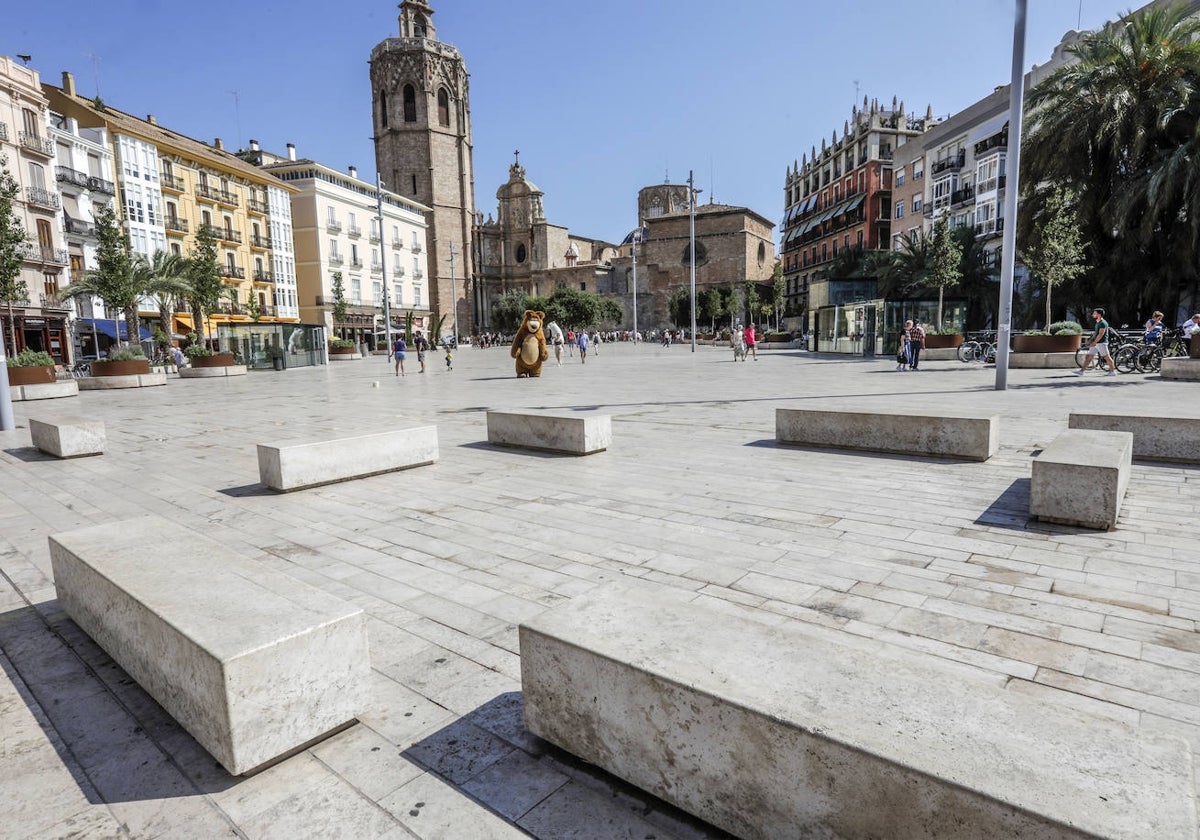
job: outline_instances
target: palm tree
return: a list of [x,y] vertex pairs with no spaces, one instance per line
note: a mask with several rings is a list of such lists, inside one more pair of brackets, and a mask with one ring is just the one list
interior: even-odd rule
[[[1200,240],[1200,135],[1200,20],[1190,17],[1183,4],[1151,8],[1088,35],[1070,49],[1077,61],[1053,72],[1029,96],[1030,119],[1024,147],[1025,207],[1040,207],[1037,197],[1060,185],[1077,195],[1079,218],[1094,270],[1086,290],[1064,283],[1064,294],[1070,301],[1092,296],[1094,303],[1104,299],[1117,317],[1128,317],[1147,298],[1178,293],[1183,278],[1194,278],[1196,272],[1180,254],[1192,253]],[[1031,212],[1021,218],[1023,240],[1038,223]]]
[[901,235],[899,250],[893,252],[893,262],[891,270],[887,276],[887,288],[879,291],[906,295],[912,290],[925,284],[932,264],[931,246],[932,240],[919,228],[915,233],[906,233]]
[[[123,313],[126,325],[126,341],[130,344],[138,344],[140,299],[151,294],[156,282],[152,263],[143,255],[137,254],[123,263],[119,272],[89,271],[59,292],[60,298],[67,299],[98,297],[102,299],[106,307]],[[120,334],[114,322],[114,332],[120,346]]]
[[187,281],[188,269],[186,258],[180,255],[158,251],[148,263],[145,271],[146,293],[154,298],[159,307],[160,330],[169,337],[172,332],[171,317],[175,308],[175,302],[188,294],[190,287]]

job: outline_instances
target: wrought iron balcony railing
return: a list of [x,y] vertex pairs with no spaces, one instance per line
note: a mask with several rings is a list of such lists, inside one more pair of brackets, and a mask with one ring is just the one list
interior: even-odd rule
[[28,186],[26,190],[27,203],[46,208],[56,210],[60,208],[61,204],[61,199],[57,192],[50,191],[40,187]]
[[54,143],[51,139],[42,138],[39,134],[26,131],[20,131],[18,137],[18,141],[20,146],[25,149],[47,157],[53,157],[54,153]]
[[87,174],[65,166],[56,166],[55,172],[56,180],[61,183],[66,183],[83,188],[88,188],[89,184],[89,178]]

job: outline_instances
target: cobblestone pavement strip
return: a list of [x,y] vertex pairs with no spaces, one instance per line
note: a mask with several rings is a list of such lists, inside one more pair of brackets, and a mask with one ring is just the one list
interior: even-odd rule
[[[912,374],[874,360],[767,351],[755,362],[734,364],[725,349],[606,345],[582,367],[574,356],[534,380],[516,380],[506,349],[461,349],[453,373],[438,369],[397,379],[384,359],[219,379],[173,380],[165,388],[89,392],[70,400],[69,410],[105,420],[109,445],[104,456],[57,462],[30,450],[28,417],[61,409],[49,403],[17,403],[18,429],[0,437],[0,837],[645,838],[692,840],[725,836],[528,735],[521,725],[517,624],[606,583],[633,578],[771,622],[810,622],[837,629],[848,639],[878,639],[990,675],[1008,689],[1097,713],[1143,731],[1184,737],[1200,750],[1200,573],[1200,467],[1136,462],[1117,529],[1106,533],[1028,522],[1030,458],[1066,427],[1068,412],[1100,407],[1157,411],[1200,410],[1200,388],[1155,377],[1077,378],[1068,371],[1012,370],[1007,392],[996,392],[993,369],[944,361]],[[367,610],[373,663],[371,701],[359,724],[249,779],[231,778],[63,614],[55,599],[46,536],[145,513],[164,515]],[[813,405],[1000,413],[1000,452],[986,464],[779,446],[774,441],[774,408]],[[436,465],[283,495],[266,493],[257,480],[256,442],[342,435],[436,423],[442,452]],[[495,408],[601,409],[613,415],[612,449],[582,459],[487,446],[484,411]],[[171,545],[146,545],[145,551],[170,563]]]

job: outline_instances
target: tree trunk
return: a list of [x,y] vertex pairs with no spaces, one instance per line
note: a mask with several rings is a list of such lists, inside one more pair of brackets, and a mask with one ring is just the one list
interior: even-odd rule
[[139,311],[137,304],[125,310],[126,332],[126,339],[129,347],[140,347],[140,321],[138,313]]
[[939,285],[939,291],[936,330],[941,330],[943,327],[943,310],[944,286]]
[[192,311],[194,323],[194,328],[200,345],[205,347],[205,328],[204,313],[202,307],[194,301],[192,303]]
[[172,310],[171,302],[169,299],[165,299],[160,302],[159,318],[161,331],[166,335],[166,340],[169,346],[172,332],[171,327],[172,326],[170,314]]
[[18,354],[16,342],[15,318],[12,299],[7,302],[8,313],[9,339],[11,350],[10,356],[14,357]]
[[1046,329],[1052,321],[1051,310],[1051,291],[1052,287],[1048,282],[1046,286],[1045,303],[1045,312],[1046,320],[1043,329]]

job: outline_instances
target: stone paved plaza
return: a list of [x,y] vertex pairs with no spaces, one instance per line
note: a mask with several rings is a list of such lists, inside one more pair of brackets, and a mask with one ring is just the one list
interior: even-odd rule
[[[324,367],[210,380],[171,380],[166,387],[84,394],[64,402],[16,403],[18,430],[0,434],[0,831],[4,838],[563,838],[693,840],[724,835],[529,736],[522,728],[517,625],[543,611],[616,581],[695,598],[769,622],[808,622],[911,649],[984,673],[1006,688],[1103,716],[1142,732],[1200,740],[1200,467],[1136,462],[1117,530],[1100,532],[1028,522],[1030,457],[1066,428],[1069,411],[1106,408],[1200,413],[1200,385],[1136,376],[1079,378],[1064,370],[1012,370],[1007,392],[995,392],[992,368],[930,361],[920,373],[895,372],[890,362],[773,351],[737,365],[725,349],[605,345],[583,366],[576,355],[536,380],[516,380],[506,349],[458,351],[453,373],[432,353],[428,373],[397,379],[383,357]],[[370,706],[354,726],[250,778],[231,778],[58,609],[50,568],[47,535],[148,513],[164,516],[367,610],[372,666]],[[807,405],[1000,413],[1000,453],[985,464],[776,446],[775,408]],[[279,496],[259,486],[254,444],[306,436],[327,437],[429,424],[437,425],[442,457],[433,465]],[[506,408],[602,409],[614,417],[609,451],[577,459],[487,445],[485,410]],[[59,462],[30,450],[27,417],[58,412],[93,415],[107,423],[107,451],[101,456]],[[145,554],[170,565],[172,544],[143,545]]]

